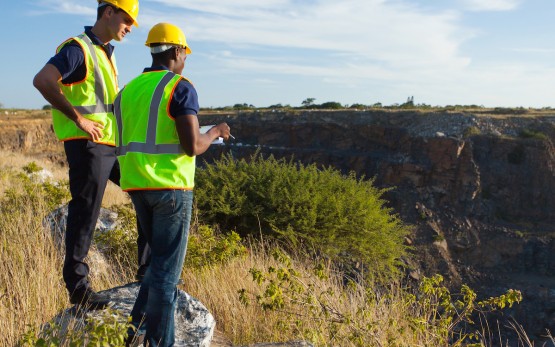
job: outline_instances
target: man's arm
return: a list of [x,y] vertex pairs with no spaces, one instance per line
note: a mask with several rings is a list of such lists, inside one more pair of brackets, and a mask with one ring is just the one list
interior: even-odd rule
[[184,115],[182,116],[175,117],[177,131],[181,144],[187,155],[192,156],[199,155],[205,152],[213,141],[219,137],[223,137],[226,141],[229,137],[230,133],[230,127],[225,123],[220,123],[212,128],[204,134],[200,134],[198,120],[196,115]]
[[58,84],[62,77],[57,68],[51,64],[46,64],[37,74],[34,78],[33,84],[50,104],[55,108],[60,111],[77,125],[81,129],[91,136],[94,141],[99,140],[103,135],[102,130],[104,127],[102,124],[92,121],[84,117],[77,111],[76,111],[63,94]]

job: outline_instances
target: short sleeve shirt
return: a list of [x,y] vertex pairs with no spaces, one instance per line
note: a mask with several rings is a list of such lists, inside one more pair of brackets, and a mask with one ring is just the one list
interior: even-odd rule
[[[170,101],[170,116],[175,118],[186,115],[197,115],[199,111],[198,95],[193,85],[185,79],[181,79],[175,89],[171,100]],[[170,70],[165,66],[154,66],[156,67],[145,68],[143,72],[159,71],[164,70]]]
[[[68,43],[54,56],[47,63],[54,65],[60,73],[62,77],[62,83],[69,84],[83,80],[86,76],[86,65],[84,59],[84,53],[80,45],[73,41]],[[94,45],[100,45],[105,51],[108,57],[110,58],[114,50],[114,46],[109,43],[105,44],[95,35],[92,32],[92,26],[85,26],[85,33],[91,40]]]

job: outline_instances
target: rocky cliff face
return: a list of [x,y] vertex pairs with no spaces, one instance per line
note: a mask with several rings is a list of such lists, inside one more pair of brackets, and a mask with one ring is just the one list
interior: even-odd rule
[[[466,282],[485,296],[497,295],[509,288],[523,290],[524,302],[510,311],[530,335],[545,333],[545,328],[555,332],[555,184],[555,115],[505,115],[460,113],[429,113],[402,111],[292,111],[206,114],[198,118],[203,125],[227,121],[236,140],[222,146],[214,146],[197,161],[210,161],[224,153],[230,153],[237,158],[247,158],[257,151],[280,158],[292,158],[303,163],[334,167],[346,173],[353,170],[358,176],[374,177],[377,185],[392,188],[385,197],[404,220],[414,226],[414,233],[408,242],[415,246],[415,260],[410,263],[412,277],[442,273],[454,287]],[[0,148],[39,153],[60,163],[64,163],[64,157],[51,132],[49,117],[40,116],[20,121],[0,119],[3,136]]]
[[50,111],[25,110],[21,111],[4,111],[4,113],[0,113],[0,149],[8,151],[21,152],[29,155],[33,155],[48,158],[60,165],[65,165],[65,155],[62,147],[57,140],[52,128]]
[[525,301],[511,312],[532,333],[544,333],[546,328],[555,331],[555,174],[555,116],[514,116],[405,112],[346,111],[326,112],[309,111],[297,113],[251,113],[201,116],[201,124],[214,124],[224,120],[230,125],[236,141],[224,146],[211,148],[202,158],[209,161],[227,152],[238,158],[250,157],[257,149],[261,154],[293,159],[304,163],[335,167],[344,172],[354,171],[359,176],[374,177],[380,187],[394,187],[385,197],[405,221],[415,226],[414,236],[408,241],[416,247],[416,262],[411,273],[413,277],[441,273],[448,277],[452,286],[467,282],[486,295],[497,295],[509,288],[522,289]]

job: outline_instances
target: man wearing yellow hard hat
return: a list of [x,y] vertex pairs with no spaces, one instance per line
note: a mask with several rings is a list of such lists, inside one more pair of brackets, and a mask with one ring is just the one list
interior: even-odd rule
[[[71,197],[68,207],[63,275],[71,303],[94,309],[104,307],[109,304],[108,298],[97,293],[92,289],[88,279],[89,267],[84,260],[89,250],[101,203],[108,179],[119,185],[120,174],[115,152],[115,121],[113,113],[113,101],[119,89],[114,48],[109,42],[113,40],[120,41],[131,31],[133,25],[138,26],[137,19],[139,8],[138,0],[98,0],[97,19],[93,26],[86,26],[84,32],[63,42],[57,49],[56,53],[37,74],[32,83],[52,106],[53,126],[58,139],[63,142],[69,168],[69,178]],[[139,272],[144,272],[148,262],[149,250],[141,232],[138,240],[139,250]]]
[[127,84],[117,96],[114,105],[117,127],[116,138],[117,154],[121,169],[121,188],[130,195],[143,231],[152,250],[151,261],[131,313],[133,324],[138,328],[137,333],[129,331],[128,345],[134,344],[133,338],[143,337],[150,346],[173,346],[175,342],[174,323],[175,307],[178,295],[177,285],[181,275],[187,244],[193,198],[195,167],[195,156],[204,153],[213,141],[219,137],[226,139],[230,136],[230,127],[225,123],[217,124],[204,134],[200,134],[197,116],[199,108],[196,90],[190,81],[181,76],[187,56],[191,51],[182,30],[173,24],[159,23],[150,29],[146,42],[152,57],[152,65]]

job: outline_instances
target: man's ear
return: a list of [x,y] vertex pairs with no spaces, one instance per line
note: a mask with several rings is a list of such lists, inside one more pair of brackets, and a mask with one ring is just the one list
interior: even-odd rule
[[107,18],[110,18],[115,12],[114,8],[112,6],[106,5],[107,7],[104,12],[104,16],[107,16]]

